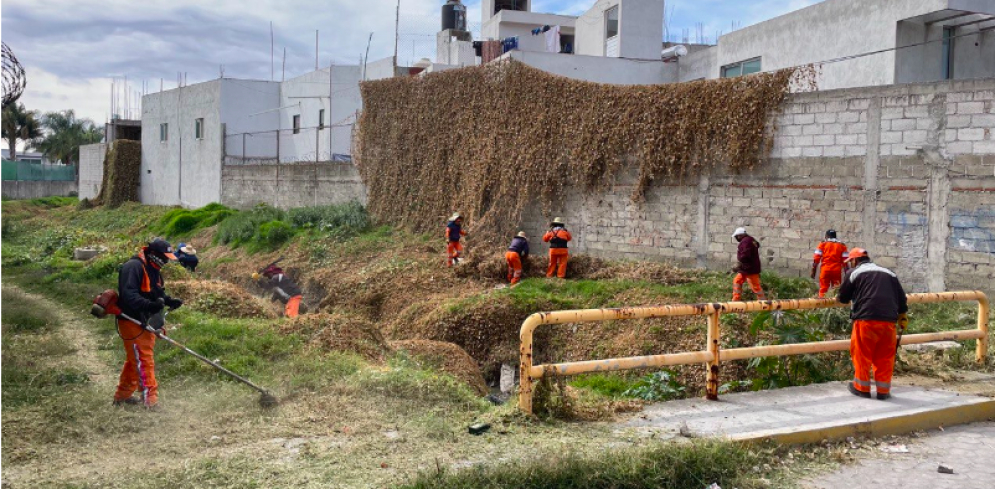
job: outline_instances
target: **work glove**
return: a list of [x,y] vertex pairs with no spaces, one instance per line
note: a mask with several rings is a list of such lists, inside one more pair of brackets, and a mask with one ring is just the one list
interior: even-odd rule
[[259,281],[260,277],[261,277],[259,273],[257,272],[255,273],[253,273],[251,277],[253,281]]
[[897,325],[903,333],[906,330],[909,323],[909,321],[907,313],[901,313],[898,318]]
[[165,305],[164,301],[160,298],[158,301],[152,302],[146,307],[146,312],[151,315],[156,314],[163,310]]
[[810,275],[811,278],[814,279],[816,278],[816,268],[814,267],[812,267]]
[[167,306],[172,310],[173,310],[177,309],[183,305],[183,301],[179,299],[173,298],[170,298],[166,299],[165,304]]

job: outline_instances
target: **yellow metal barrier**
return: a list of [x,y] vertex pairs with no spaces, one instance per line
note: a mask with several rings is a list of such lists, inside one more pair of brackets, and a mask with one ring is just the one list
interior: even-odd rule
[[[718,400],[718,376],[720,362],[770,356],[779,356],[848,350],[851,341],[844,340],[761,346],[720,350],[720,314],[784,310],[818,309],[847,306],[831,299],[799,299],[743,302],[711,303],[606,309],[572,310],[537,313],[531,315],[523,322],[520,332],[520,375],[519,408],[526,413],[532,413],[533,381],[548,376],[565,376],[591,372],[623,370],[700,363],[707,364],[706,398]],[[647,319],[668,316],[707,316],[707,332],[706,347],[702,351],[540,365],[533,365],[533,332],[539,325],[630,319]],[[977,339],[976,357],[978,362],[985,362],[989,342],[988,331],[989,304],[986,295],[979,291],[908,294],[908,304],[966,301],[978,301],[977,329],[903,335],[901,344],[912,344],[951,340]]]

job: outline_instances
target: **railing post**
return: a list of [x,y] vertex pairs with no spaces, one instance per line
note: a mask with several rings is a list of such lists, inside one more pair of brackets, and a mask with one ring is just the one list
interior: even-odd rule
[[520,362],[519,409],[524,413],[530,415],[534,412],[532,410],[533,392],[533,384],[531,376],[531,369],[533,365],[533,332],[536,326],[542,322],[538,314],[533,314],[524,321],[520,333]]
[[990,312],[989,309],[989,303],[985,295],[981,293],[978,299],[978,329],[983,333],[976,343],[976,359],[978,363],[985,364],[989,347],[989,325],[988,320]]
[[720,353],[720,322],[718,309],[707,315],[707,349],[713,356],[712,360],[707,364],[706,381],[706,399],[715,401],[718,401],[719,375]]

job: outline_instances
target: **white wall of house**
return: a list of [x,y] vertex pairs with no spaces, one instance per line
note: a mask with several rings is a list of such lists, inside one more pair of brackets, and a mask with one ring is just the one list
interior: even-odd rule
[[519,36],[519,51],[546,52],[545,34],[532,35],[531,30],[547,25],[561,27],[561,35],[575,35],[577,18],[572,16],[542,13],[507,10],[502,10],[484,22],[481,29],[481,38],[485,40],[500,40],[510,37]]
[[679,71],[679,82],[683,82],[713,78],[718,65],[718,50],[715,46],[710,48],[693,51],[686,56],[678,59],[677,64]]
[[536,52],[512,51],[503,56],[519,61],[547,72],[575,79],[601,83],[625,85],[674,83],[678,81],[678,65],[673,63],[649,62],[597,56],[570,55]]
[[[579,17],[576,26],[577,54],[593,56],[606,56],[645,59],[659,59],[663,34],[664,1],[660,0],[598,0],[591,8]],[[619,10],[619,20],[618,35],[613,39],[607,39],[607,25],[606,12],[617,5]],[[617,43],[617,51],[608,47],[614,48],[613,43]]]
[[[720,77],[721,66],[761,57],[763,72],[896,47],[906,41],[923,42],[924,31],[909,24],[899,30],[899,21],[948,9],[959,9],[995,13],[995,2],[987,0],[828,0],[797,11],[726,34],[719,39],[717,61],[710,78]],[[933,68],[923,64],[938,65],[936,45],[919,51],[926,58],[918,58],[913,54],[893,51],[825,65],[821,69],[818,88],[825,89],[890,84],[902,81],[914,81],[909,78],[926,70],[932,72]],[[964,67],[964,74],[976,69]],[[984,65],[981,57],[974,66]]]
[[[329,67],[288,80],[282,84],[280,107],[297,106],[280,111],[280,125],[282,129],[281,148],[281,162],[314,161],[316,155],[320,161],[328,161],[331,153],[350,154],[352,124],[356,112],[362,107],[359,85],[362,69],[358,66],[332,66],[332,86],[329,88]],[[296,135],[292,133],[294,115],[300,115],[302,131]],[[319,120],[321,110],[324,110],[324,121]],[[329,91],[333,96],[329,107]],[[349,124],[328,127],[340,123]],[[320,124],[324,127],[317,131]]]

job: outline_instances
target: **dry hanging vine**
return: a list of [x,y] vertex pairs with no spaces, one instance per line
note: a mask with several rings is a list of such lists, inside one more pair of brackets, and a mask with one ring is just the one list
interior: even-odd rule
[[403,225],[421,231],[436,231],[453,209],[462,212],[479,240],[502,243],[518,226],[526,206],[540,204],[546,209],[560,201],[568,188],[603,190],[629,161],[638,166],[639,181],[632,199],[639,200],[653,181],[686,177],[712,165],[725,164],[735,170],[752,168],[767,155],[773,135],[766,124],[779,109],[800,70],[785,70],[736,78],[661,85],[623,86],[592,83],[556,76],[513,60],[442,72],[419,78],[395,78],[362,83],[363,108],[355,151],[360,172],[369,193],[369,210],[380,221]]

